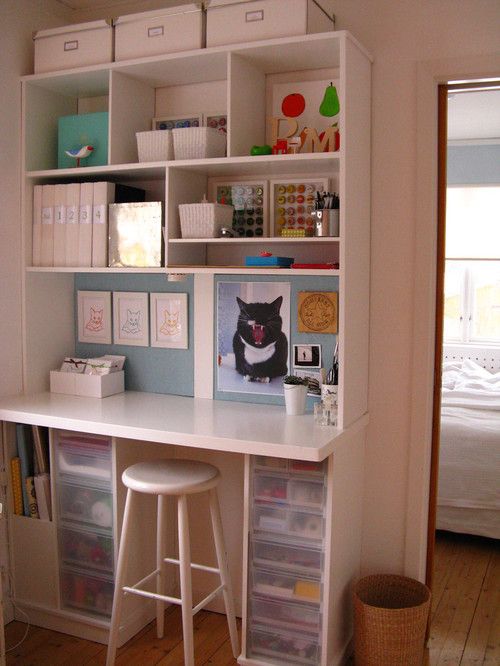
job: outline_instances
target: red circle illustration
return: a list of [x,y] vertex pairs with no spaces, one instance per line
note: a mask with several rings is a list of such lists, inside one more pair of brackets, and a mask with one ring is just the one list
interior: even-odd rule
[[283,99],[282,104],[282,111],[285,116],[290,117],[296,117],[302,114],[305,108],[305,99],[301,94],[297,93],[293,93],[288,95]]

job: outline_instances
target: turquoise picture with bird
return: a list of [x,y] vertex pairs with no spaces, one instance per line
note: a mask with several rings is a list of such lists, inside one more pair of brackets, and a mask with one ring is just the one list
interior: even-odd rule
[[58,168],[67,168],[108,165],[108,130],[109,116],[108,112],[97,112],[93,113],[63,116],[58,119]]

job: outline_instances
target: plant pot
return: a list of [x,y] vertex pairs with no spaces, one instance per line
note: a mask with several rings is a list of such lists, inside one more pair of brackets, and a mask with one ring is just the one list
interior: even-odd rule
[[289,415],[301,415],[305,413],[306,400],[307,394],[307,386],[305,385],[283,384],[285,400],[286,413]]

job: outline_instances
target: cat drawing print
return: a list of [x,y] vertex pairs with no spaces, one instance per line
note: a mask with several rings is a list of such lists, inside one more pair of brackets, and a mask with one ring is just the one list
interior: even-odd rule
[[160,328],[160,332],[164,335],[168,337],[173,337],[181,333],[181,327],[179,319],[179,310],[172,313],[166,309],[164,311],[164,320]]
[[99,310],[90,306],[90,317],[88,321],[85,325],[85,328],[91,331],[95,332],[103,330],[104,326],[103,319],[103,307]]
[[233,349],[235,356],[235,364],[237,372],[243,376],[245,380],[267,383],[273,378],[283,376],[287,374],[288,341],[282,330],[282,319],[279,312],[284,298],[280,296],[271,303],[247,303],[236,297],[240,309],[236,331],[233,338]]
[[127,308],[127,318],[125,322],[122,327],[122,331],[133,335],[137,334],[141,332],[140,319],[141,312],[139,311],[134,312]]

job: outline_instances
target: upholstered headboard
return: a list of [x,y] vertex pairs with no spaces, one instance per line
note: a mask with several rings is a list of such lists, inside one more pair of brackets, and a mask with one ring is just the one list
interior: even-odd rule
[[461,361],[465,359],[469,359],[473,361],[492,372],[500,372],[500,347],[481,347],[465,345],[443,345],[443,361]]

